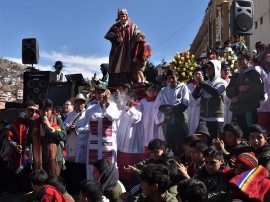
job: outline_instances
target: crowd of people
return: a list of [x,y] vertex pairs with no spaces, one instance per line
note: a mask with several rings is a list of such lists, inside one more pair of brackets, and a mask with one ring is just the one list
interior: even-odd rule
[[[257,51],[249,52],[236,36],[235,43],[226,42],[227,51],[232,45],[237,58],[237,72],[230,72],[230,66],[217,60],[222,51],[218,43],[210,50],[208,59],[203,61],[193,72],[193,79],[187,84],[179,81],[178,71],[173,70],[164,62],[163,70],[154,83],[145,83],[143,73],[146,61],[152,50],[145,48],[147,56],[143,59],[137,58],[141,49],[150,45],[144,40],[145,35],[139,31],[137,25],[128,21],[127,9],[118,9],[117,23],[111,27],[105,38],[111,41],[112,45],[109,64],[103,63],[101,67],[103,79],[93,78],[94,86],[86,93],[80,93],[66,101],[62,106],[55,106],[51,100],[46,99],[39,105],[31,101],[24,102],[24,111],[11,123],[3,119],[0,124],[0,195],[17,192],[24,192],[16,201],[74,201],[73,196],[79,195],[80,202],[121,201],[162,201],[205,202],[238,201],[257,202],[270,201],[270,145],[268,141],[270,121],[270,90],[269,86],[270,48],[261,42],[256,43]],[[57,82],[64,82],[63,64],[60,60],[54,64],[57,74]],[[136,91],[132,85],[130,71],[126,69],[133,60],[136,71],[132,72],[137,83],[136,88],[142,89]],[[131,42],[135,48],[134,58],[128,62],[126,53],[134,49],[130,48]],[[137,97],[137,92],[144,93],[142,100]],[[127,37],[126,32],[133,34],[133,38]],[[130,40],[135,38],[142,44]],[[116,89],[109,87],[118,85]]]

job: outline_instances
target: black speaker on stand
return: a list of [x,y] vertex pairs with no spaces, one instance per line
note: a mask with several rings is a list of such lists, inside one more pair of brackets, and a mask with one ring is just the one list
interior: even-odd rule
[[38,42],[36,38],[26,38],[22,40],[22,63],[25,64],[37,64],[39,60],[39,47]]
[[253,33],[253,25],[254,9],[254,5],[252,0],[234,0],[230,8],[230,29],[233,34],[237,34],[242,36],[247,35],[252,35]]

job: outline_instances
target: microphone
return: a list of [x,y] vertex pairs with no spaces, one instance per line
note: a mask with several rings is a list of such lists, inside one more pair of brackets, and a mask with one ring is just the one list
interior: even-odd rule
[[43,119],[46,120],[49,118],[46,116],[44,116]]

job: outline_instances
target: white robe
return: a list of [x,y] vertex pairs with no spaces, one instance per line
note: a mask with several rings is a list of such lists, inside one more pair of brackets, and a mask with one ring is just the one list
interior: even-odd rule
[[188,116],[188,120],[189,134],[192,135],[194,134],[197,127],[199,123],[200,113],[200,104],[201,98],[198,98],[197,100],[193,98],[192,93],[193,92],[195,88],[193,84],[194,83],[190,83],[186,86],[188,87],[189,97],[189,105],[187,111]]
[[[223,127],[224,126],[229,123],[232,122],[232,113],[229,109],[231,103],[231,99],[226,96],[226,95],[225,93],[224,96],[224,123]],[[230,78],[227,82],[226,88],[228,84],[229,84],[230,80]],[[226,91],[224,92],[226,93]]]
[[155,102],[148,102],[145,98],[140,101],[142,106],[143,125],[144,127],[145,146],[148,146],[148,144],[152,139],[157,138],[162,139],[160,140],[164,141],[164,136],[162,127],[161,123],[158,127],[157,124],[155,122],[155,116],[158,116],[158,113],[162,113],[159,110],[154,108],[154,106]]
[[[71,131],[70,133],[66,135],[66,148],[67,154],[64,160],[68,160],[75,157],[75,162],[78,163],[86,163],[87,153],[87,142],[89,134],[89,126],[88,121],[85,116],[85,110],[84,110],[81,115],[74,123],[75,127],[76,126],[75,130]],[[80,113],[78,111],[78,114],[75,110],[71,112],[70,112],[64,122],[64,126],[66,131],[68,131],[68,126],[71,125],[76,118]]]
[[111,102],[109,106],[101,108],[99,103],[96,104],[89,109],[88,109],[86,113],[86,117],[90,120],[90,133],[87,144],[87,161],[86,165],[87,179],[89,180],[93,180],[92,171],[93,173],[93,165],[97,160],[106,158],[114,164],[114,166],[117,166],[117,154],[116,131],[116,120],[119,119],[120,114],[116,104]]
[[119,123],[119,128],[117,132],[117,146],[119,151],[126,153],[134,153],[138,154],[143,153],[145,152],[144,137],[142,119],[142,114],[141,110],[140,105],[138,106],[134,106],[126,110],[122,110]]

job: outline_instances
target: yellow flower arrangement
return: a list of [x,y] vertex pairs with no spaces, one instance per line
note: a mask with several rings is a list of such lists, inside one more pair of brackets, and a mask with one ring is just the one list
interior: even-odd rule
[[176,52],[176,54],[172,60],[171,64],[173,68],[174,69],[178,71],[179,77],[179,81],[184,82],[185,82],[191,79],[195,68],[197,65],[194,58],[196,57],[190,53],[190,52],[186,50],[185,49],[183,53]]

